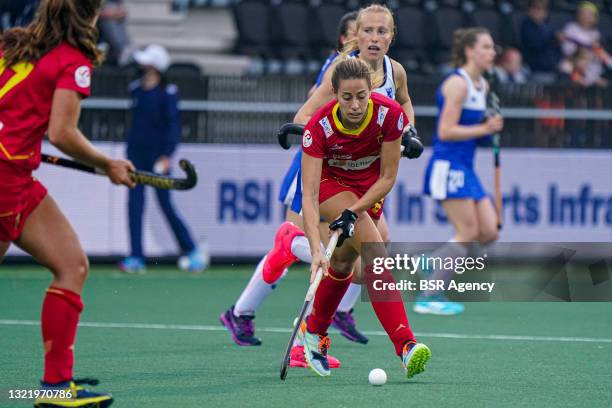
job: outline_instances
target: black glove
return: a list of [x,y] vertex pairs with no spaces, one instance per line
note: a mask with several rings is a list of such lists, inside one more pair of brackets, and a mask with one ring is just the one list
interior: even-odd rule
[[354,224],[358,217],[355,213],[348,209],[345,209],[339,218],[338,218],[330,224],[329,228],[333,231],[338,229],[342,229],[342,233],[340,234],[337,242],[336,247],[340,247],[343,243],[345,239],[351,238],[354,234]]
[[404,129],[402,136],[402,141],[401,143],[404,148],[402,152],[402,156],[412,159],[420,157],[424,149],[423,145],[419,137],[416,129],[413,125],[409,124]]

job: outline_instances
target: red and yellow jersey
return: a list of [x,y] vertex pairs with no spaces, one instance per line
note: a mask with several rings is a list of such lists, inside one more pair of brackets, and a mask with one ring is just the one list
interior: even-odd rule
[[27,174],[40,165],[42,141],[47,130],[50,117],[53,96],[55,89],[66,89],[75,91],[83,97],[89,96],[92,66],[91,62],[81,51],[67,43],[62,43],[33,63],[21,62],[9,67],[5,67],[0,49],[0,162],[11,167],[17,172]]
[[302,143],[303,153],[313,157],[323,159],[321,180],[334,179],[341,183],[361,191],[365,192],[378,180],[380,173],[380,155],[382,143],[393,141],[401,136],[404,128],[408,123],[408,119],[400,105],[396,101],[373,92],[368,103],[366,116],[359,129],[348,129],[344,127],[338,117],[339,103],[335,100],[322,107],[311,119],[305,128]]

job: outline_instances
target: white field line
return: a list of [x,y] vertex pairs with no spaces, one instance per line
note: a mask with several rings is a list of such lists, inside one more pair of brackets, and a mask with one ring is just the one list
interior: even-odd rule
[[[534,341],[567,342],[608,343],[612,343],[612,338],[567,337],[506,335],[488,334],[483,335],[473,334],[449,333],[434,333],[418,332],[414,334],[420,337],[435,338],[463,339],[470,340],[494,340],[517,341]],[[80,322],[78,326],[88,328],[125,329],[173,330],[200,331],[226,331],[223,326],[202,325],[156,324],[142,323],[115,323],[93,322]],[[39,326],[41,322],[32,320],[12,320],[0,319],[0,325],[5,326]],[[257,327],[257,332],[282,333],[290,333],[290,328]],[[371,336],[386,336],[386,333],[382,331],[364,331],[363,334]]]

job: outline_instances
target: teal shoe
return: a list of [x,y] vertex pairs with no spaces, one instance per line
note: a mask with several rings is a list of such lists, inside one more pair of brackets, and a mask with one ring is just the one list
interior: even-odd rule
[[209,266],[209,262],[199,248],[196,248],[184,256],[181,256],[178,260],[178,267],[183,270],[194,273],[199,273],[205,270]]
[[122,272],[130,274],[143,274],[146,272],[146,268],[145,263],[143,258],[139,257],[130,256],[125,258],[117,264],[118,267]]
[[434,294],[436,295],[427,296],[419,295],[413,307],[413,311],[420,314],[447,315],[457,315],[463,313],[465,309],[464,305],[461,303],[449,301],[443,294]]

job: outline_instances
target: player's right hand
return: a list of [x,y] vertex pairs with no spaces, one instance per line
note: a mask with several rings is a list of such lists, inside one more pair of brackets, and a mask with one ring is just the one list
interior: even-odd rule
[[313,254],[313,258],[311,263],[310,272],[311,272],[310,277],[310,283],[313,282],[318,269],[321,268],[323,272],[323,276],[326,276],[328,272],[330,266],[330,262],[328,258],[320,251],[316,252],[318,253]]
[[403,147],[402,156],[412,159],[420,157],[423,152],[424,148],[422,143],[419,137],[416,128],[410,124],[405,127],[402,135],[402,139],[401,144]]
[[135,168],[131,161],[127,160],[116,160],[110,159],[107,166],[105,170],[106,174],[112,183],[119,185],[119,184],[128,186],[129,188],[133,188],[136,184],[131,177],[130,174],[131,171],[135,171]]
[[488,133],[486,134],[494,134],[500,132],[503,128],[504,124],[503,117],[499,115],[496,115],[489,117],[484,124],[486,128]]

